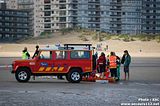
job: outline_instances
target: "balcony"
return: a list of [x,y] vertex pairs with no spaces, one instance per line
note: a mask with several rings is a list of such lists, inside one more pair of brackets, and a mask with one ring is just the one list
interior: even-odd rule
[[50,10],[51,9],[51,5],[44,5],[44,10]]
[[91,10],[100,11],[100,7],[95,7],[97,8],[93,7],[89,7],[88,10]]
[[89,0],[88,3],[97,3],[95,4],[100,3],[100,0],[94,0],[96,1]]
[[66,9],[66,7],[59,7],[59,9]]
[[121,30],[123,28],[119,27],[110,27],[111,30]]
[[51,3],[50,0],[44,0],[44,2],[45,4],[50,3]]
[[77,23],[78,23],[78,20],[76,19],[72,19],[72,22]]
[[160,27],[160,24],[155,24],[149,23],[151,24],[142,24],[143,26],[148,27]]
[[66,0],[59,0],[59,3],[66,3]]
[[97,13],[91,13],[87,15],[92,16],[98,17],[97,16],[99,17],[100,15],[101,17],[100,12],[95,12]]
[[149,7],[143,6],[142,9],[151,10],[160,10],[160,7]]
[[51,20],[44,20],[44,22],[51,22]]
[[156,30],[155,28],[155,30],[151,29],[147,29],[142,31],[145,33],[160,33],[160,30]]
[[100,29],[100,26],[88,26],[88,28],[93,29]]
[[142,15],[149,16],[160,16],[160,13],[142,13]]
[[77,4],[78,2],[78,0],[72,0],[68,2],[72,4]]
[[121,18],[121,15],[110,15],[111,18]]
[[122,6],[122,3],[120,2],[111,2],[110,5],[113,6]]
[[19,5],[33,5],[35,3],[30,1],[25,2],[24,1],[16,3]]
[[114,10],[112,11],[116,10],[115,11],[123,10],[120,8],[110,8],[110,10]]
[[121,20],[117,21],[110,21],[111,24],[122,24]]
[[77,16],[79,14],[75,13],[71,13],[71,14],[68,15],[70,16]]
[[87,22],[98,22],[99,24],[100,20],[90,20]]
[[157,0],[156,2],[154,1],[144,1],[143,4],[160,4],[160,1]]

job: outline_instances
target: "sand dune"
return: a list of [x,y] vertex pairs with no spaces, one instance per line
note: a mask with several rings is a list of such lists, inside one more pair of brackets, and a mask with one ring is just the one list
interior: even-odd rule
[[[94,45],[92,46],[96,46],[98,44],[102,44],[102,48],[104,49],[108,44],[109,49],[106,51],[102,51],[105,52],[107,54],[111,51],[117,52],[115,53],[120,56],[122,55],[124,50],[128,50],[132,56],[139,57],[160,57],[160,43],[158,43],[155,41],[150,41],[146,42],[138,41],[126,42],[118,40],[108,40],[100,42],[91,39],[93,35],[88,35],[84,36],[89,40],[87,41],[82,41],[80,37],[78,36],[81,36],[81,33],[74,32],[63,35],[59,34],[61,33],[57,33],[50,38],[35,38],[19,42],[20,43],[10,44],[11,43],[5,44],[0,43],[0,57],[21,57],[22,51],[24,47],[27,47],[31,55],[34,53],[35,47],[37,44],[40,45],[41,48],[43,48],[47,45],[53,45],[59,43],[63,44],[70,43],[85,43],[83,44],[89,43]],[[99,55],[101,51],[99,51]],[[141,50],[142,52],[139,51]]]

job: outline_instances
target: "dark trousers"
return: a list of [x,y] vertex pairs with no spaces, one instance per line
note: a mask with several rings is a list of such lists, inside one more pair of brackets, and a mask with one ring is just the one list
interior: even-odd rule
[[111,77],[117,77],[117,68],[111,68],[110,71],[111,73]]
[[101,73],[106,71],[105,68],[107,67],[104,65],[100,65],[98,68],[98,73]]

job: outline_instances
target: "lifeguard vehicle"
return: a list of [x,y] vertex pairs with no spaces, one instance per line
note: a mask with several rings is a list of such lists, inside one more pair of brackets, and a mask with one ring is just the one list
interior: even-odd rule
[[29,81],[31,76],[61,76],[59,75],[66,76],[67,81],[74,83],[79,83],[82,79],[83,75],[89,74],[94,70],[93,68],[95,64],[92,62],[96,61],[92,59],[93,52],[94,52],[93,48],[91,44],[65,44],[62,46],[49,46],[43,49],[39,49],[39,54],[33,59],[22,60],[18,60],[14,61],[12,65],[13,65],[12,72],[13,73],[15,74],[15,78],[16,78],[18,82],[27,82]]

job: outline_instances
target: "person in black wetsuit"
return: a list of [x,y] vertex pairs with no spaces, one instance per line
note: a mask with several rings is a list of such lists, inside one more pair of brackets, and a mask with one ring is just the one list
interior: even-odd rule
[[39,53],[39,46],[37,44],[35,52],[32,58],[32,59],[38,55]]

